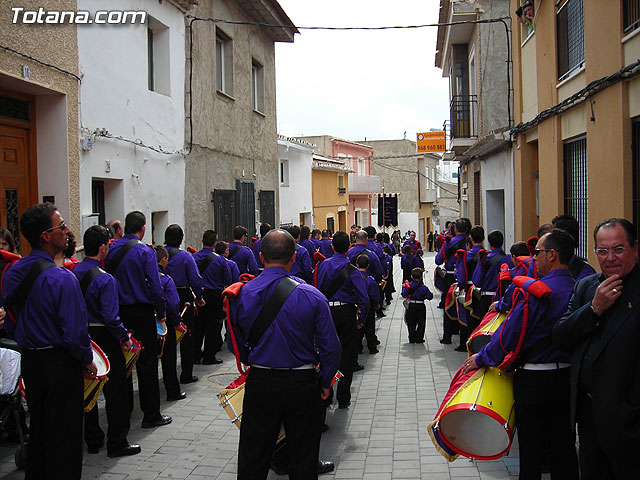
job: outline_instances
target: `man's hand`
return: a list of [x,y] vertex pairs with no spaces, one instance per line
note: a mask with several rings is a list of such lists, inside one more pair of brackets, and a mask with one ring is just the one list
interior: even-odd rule
[[84,367],[85,371],[85,376],[91,379],[95,378],[97,374],[97,367],[95,361],[92,361],[92,362]]
[[479,368],[476,362],[476,360],[477,354],[474,355],[466,359],[462,367],[462,373],[465,374],[471,371],[476,370]]
[[196,305],[199,307],[204,307],[206,304],[205,300],[202,298],[196,301]]
[[498,303],[497,301],[491,304],[488,310],[488,313],[492,313],[497,311],[497,307]]
[[166,316],[161,319],[159,319],[157,320],[161,323],[165,323],[166,321]]
[[125,342],[121,342],[122,348],[128,352],[132,349],[133,344],[131,339],[130,338]]
[[329,397],[330,393],[330,389],[328,388],[321,387],[321,399],[324,400],[325,400]]
[[600,316],[615,303],[616,300],[621,296],[623,285],[619,275],[615,274],[603,281],[598,287],[591,303],[591,305],[596,315]]

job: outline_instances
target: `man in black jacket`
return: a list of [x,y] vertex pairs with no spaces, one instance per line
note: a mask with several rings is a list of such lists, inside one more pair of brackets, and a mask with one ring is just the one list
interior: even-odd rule
[[589,276],[576,284],[567,312],[554,328],[553,334],[554,344],[560,349],[571,352],[571,403],[572,425],[577,422],[580,442],[580,467],[582,479],[619,479],[634,478],[637,474],[637,460],[627,453],[640,450],[640,358],[637,354],[637,343],[640,336],[640,270],[637,266],[638,248],[635,228],[628,220],[613,218],[600,223],[594,231],[595,249],[602,274]]

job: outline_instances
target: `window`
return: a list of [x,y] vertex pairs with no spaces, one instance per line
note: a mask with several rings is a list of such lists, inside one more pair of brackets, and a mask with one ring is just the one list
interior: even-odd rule
[[576,254],[580,257],[586,260],[588,255],[588,194],[587,153],[587,148],[586,137],[582,137],[565,143],[563,148],[564,170],[564,213],[575,217],[579,224],[579,244]]
[[287,160],[280,160],[280,185],[283,186],[289,186],[289,164],[288,166],[289,161]]
[[338,194],[343,196],[346,192],[345,181],[344,176],[343,174],[339,174],[337,175],[338,183]]
[[253,110],[264,113],[264,79],[263,66],[254,59],[252,62],[252,106]]
[[166,95],[170,95],[170,45],[169,28],[154,18],[149,16],[147,26],[147,40],[148,80],[148,90]]
[[233,95],[233,43],[230,37],[218,28],[216,28],[216,42],[215,46],[216,50],[216,89],[228,95]]
[[365,160],[363,157],[359,157],[358,160],[358,175],[362,176],[366,175],[365,168]]
[[567,0],[557,13],[557,36],[558,78],[561,80],[566,77],[569,73],[583,64],[584,60],[584,27],[583,0]]
[[431,168],[431,188],[434,189],[435,189],[435,184],[436,186],[435,180],[436,182],[435,168]]
[[623,9],[624,31],[625,33],[637,29],[640,25],[640,0],[623,0]]
[[633,222],[636,228],[636,233],[640,239],[638,234],[640,231],[640,119],[635,119],[632,124],[632,156],[633,178],[633,198],[632,202],[633,206]]

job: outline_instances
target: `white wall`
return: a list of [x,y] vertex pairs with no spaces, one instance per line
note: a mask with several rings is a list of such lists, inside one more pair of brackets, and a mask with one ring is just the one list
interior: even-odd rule
[[288,185],[280,185],[279,192],[280,224],[290,223],[298,225],[300,221],[300,213],[306,213],[305,218],[309,219],[307,225],[311,227],[314,221],[312,217],[312,159],[313,149],[290,141],[278,138],[278,161],[287,160],[289,170]]
[[[185,27],[183,14],[168,2],[145,2],[144,7],[148,14],[169,28],[169,96],[148,90],[147,67],[147,25],[96,25],[78,26],[78,39],[80,72],[83,77],[80,93],[80,125],[92,131],[97,128],[104,128],[113,134],[171,152],[182,150],[184,145],[185,111],[184,104],[185,59]],[[122,219],[130,210],[141,210],[147,217],[147,233],[144,240],[151,242],[151,212],[167,211],[167,222],[184,225],[185,166],[182,154],[167,155],[124,142],[98,137],[90,151],[80,153],[80,186],[81,214],[92,213],[91,179],[105,179],[106,221],[113,218]],[[114,0],[109,2],[109,10],[137,8],[130,1]],[[78,9],[93,11],[98,7],[92,0],[78,0]]]
[[481,164],[482,201],[485,206],[483,210],[483,222],[487,235],[491,229],[495,228],[496,222],[495,218],[497,214],[494,210],[488,211],[493,204],[490,198],[487,202],[487,190],[504,190],[504,219],[505,230],[504,232],[505,238],[504,248],[506,252],[514,242],[514,206],[513,173],[511,157],[511,150],[505,150],[483,160]]

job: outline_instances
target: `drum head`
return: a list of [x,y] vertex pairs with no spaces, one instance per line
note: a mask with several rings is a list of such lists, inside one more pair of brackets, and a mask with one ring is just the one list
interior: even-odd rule
[[500,457],[509,447],[510,439],[507,431],[502,424],[490,416],[477,411],[472,411],[468,409],[460,409],[449,412],[440,419],[440,431],[444,439],[452,448],[468,457],[479,459],[487,459]]
[[157,334],[161,336],[165,336],[167,333],[167,328],[166,323],[163,323],[156,320]]
[[97,377],[103,376],[107,374],[109,370],[106,358],[102,352],[96,350],[92,345],[93,355],[93,359],[97,367]]

